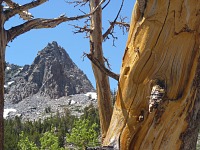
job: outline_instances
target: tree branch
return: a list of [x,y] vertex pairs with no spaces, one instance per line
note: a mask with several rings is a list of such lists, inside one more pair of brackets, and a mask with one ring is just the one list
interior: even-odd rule
[[119,81],[119,74],[116,74],[108,69],[99,62],[97,58],[96,58],[90,53],[91,54],[84,53],[85,57],[86,55],[88,59],[90,59],[91,62],[95,65],[103,72],[107,75],[116,80]]
[[102,0],[98,5],[91,13],[78,16],[74,17],[71,17],[61,16],[57,18],[51,19],[45,19],[39,18],[30,20],[24,23],[17,26],[13,27],[8,30],[7,31],[8,38],[8,42],[11,41],[18,36],[26,32],[31,30],[32,29],[49,28],[53,28],[60,24],[60,23],[68,21],[76,20],[84,18],[89,16],[95,13],[95,12],[101,5],[105,0]]
[[118,25],[120,29],[122,29],[123,34],[125,34],[125,32],[128,32],[130,27],[130,24],[126,22],[125,23],[125,19],[128,17],[120,17],[120,21],[118,22],[116,21],[115,25]]
[[127,28],[127,31],[130,27],[130,24],[126,22],[115,22],[116,25],[123,26]]
[[66,3],[71,4],[75,4],[74,7],[76,7],[80,5],[80,6],[84,6],[90,1],[88,0],[73,0],[72,2],[68,1],[66,1]]
[[17,14],[19,14],[24,20],[28,20],[32,19],[32,16],[29,12],[28,14],[28,9],[30,9],[38,6],[46,2],[47,1],[49,0],[39,0],[33,1],[24,5],[20,6],[19,4],[12,2],[12,0],[4,0],[10,8],[13,8],[11,9],[10,9],[6,11],[5,10],[5,14],[6,20],[7,20]]
[[110,2],[110,0],[108,0],[108,1],[102,8],[102,10],[107,7],[107,6]]
[[22,24],[11,28],[7,31],[8,37],[8,42],[11,41],[18,36],[26,32],[31,30],[32,29],[49,28],[53,28],[61,23],[66,21],[66,19],[64,18],[48,19],[43,19],[37,18],[39,19],[34,19],[26,22]]
[[103,35],[103,39],[104,41],[106,37],[107,39],[107,37],[111,32],[114,27],[117,20],[122,9],[124,2],[124,0],[122,0],[122,2],[119,10],[116,17],[115,17],[114,21],[110,23],[110,26],[107,30]]
[[90,37],[89,36],[88,34],[92,32],[92,30],[88,28],[88,25],[86,25],[82,27],[81,27],[77,25],[73,25],[69,24],[72,26],[77,30],[73,31],[74,34],[81,33],[85,33],[86,34],[86,38]]

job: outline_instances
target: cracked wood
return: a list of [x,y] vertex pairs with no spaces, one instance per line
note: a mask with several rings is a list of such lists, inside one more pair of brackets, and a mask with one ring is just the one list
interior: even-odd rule
[[[138,4],[136,3],[131,22],[125,53],[123,59],[118,88],[117,98],[113,112],[112,118],[107,135],[104,141],[103,145],[111,145],[117,149],[124,150],[135,149],[139,150],[148,149],[195,149],[197,136],[197,131],[199,127],[198,116],[200,113],[200,108],[199,89],[192,84],[196,79],[199,83],[199,75],[197,75],[197,66],[199,66],[200,34],[200,17],[199,13],[200,7],[200,1],[190,0],[177,1],[169,0],[165,1],[159,0],[148,0],[143,16],[141,18],[139,11]],[[152,88],[151,81],[157,79],[166,82],[166,92],[164,101],[154,113],[148,113],[148,98]],[[139,48],[140,57],[134,50]],[[142,121],[138,121],[141,115],[142,111]]]

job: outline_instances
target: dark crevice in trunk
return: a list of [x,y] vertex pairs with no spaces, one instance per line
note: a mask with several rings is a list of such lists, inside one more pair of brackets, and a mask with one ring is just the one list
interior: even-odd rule
[[199,131],[200,127],[200,59],[199,57],[197,69],[193,84],[193,87],[196,91],[196,97],[194,97],[194,101],[195,100],[193,108],[189,114],[188,112],[188,115],[186,119],[188,123],[188,127],[187,130],[183,133],[182,133],[180,138],[182,141],[183,142],[180,149],[183,150],[195,150],[196,148],[196,147],[198,136]]

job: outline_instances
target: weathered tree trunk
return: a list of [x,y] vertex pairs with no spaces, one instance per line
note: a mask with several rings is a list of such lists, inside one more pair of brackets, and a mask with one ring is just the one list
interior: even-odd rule
[[[137,1],[132,15],[132,19],[126,49],[123,60],[118,89],[117,98],[108,132],[103,145],[112,145],[117,149],[124,150],[128,149],[133,150],[160,150],[195,149],[200,120],[200,61],[199,56],[200,52],[200,1],[196,0],[148,0],[147,4],[143,4],[146,8],[142,13],[141,1]],[[161,93],[153,91],[154,86],[161,87],[165,97],[160,96]]]
[[[93,64],[92,65],[92,66],[96,82],[96,86],[98,99],[98,106],[99,110],[100,122],[102,134],[102,140],[105,138],[110,122],[112,114],[112,108],[111,97],[109,81],[108,76],[100,70],[99,69],[98,67]],[[91,27],[90,42],[90,46],[91,54],[98,60],[100,64],[104,66],[104,60],[102,46],[102,11],[100,7],[91,17]],[[93,10],[100,2],[100,0],[90,0],[90,9]]]
[[[2,13],[0,15],[0,149],[3,150],[4,140],[4,125],[3,120],[4,104],[4,70],[5,54],[5,48],[7,43],[6,32],[4,29],[4,19],[5,19],[3,15],[2,14]],[[2,8],[1,3],[3,2],[0,2],[0,13],[1,11],[2,12]]]

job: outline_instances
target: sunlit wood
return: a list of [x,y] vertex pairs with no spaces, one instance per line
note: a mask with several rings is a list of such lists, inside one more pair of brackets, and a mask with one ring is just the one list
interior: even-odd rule
[[[107,135],[104,141],[104,145],[113,145],[115,149],[126,150],[162,150],[195,149],[199,124],[200,107],[199,90],[200,81],[199,77],[200,65],[199,61],[200,41],[200,1],[192,0],[189,1],[185,0],[149,0],[143,13],[139,8],[138,0],[133,11],[129,34],[122,65],[120,76],[116,103],[113,112],[111,121]],[[149,104],[152,88],[157,85],[164,87],[164,96],[158,106],[154,108],[152,112],[149,109]]]

